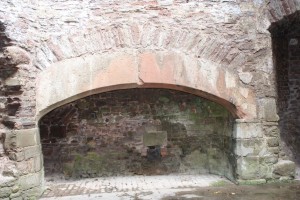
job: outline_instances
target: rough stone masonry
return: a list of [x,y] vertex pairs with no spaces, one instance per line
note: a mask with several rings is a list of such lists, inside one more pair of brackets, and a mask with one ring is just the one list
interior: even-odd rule
[[[255,0],[251,1],[233,0],[147,0],[143,1],[131,0],[118,1],[114,0],[2,0],[0,4],[0,165],[0,199],[26,199],[38,197],[43,192],[44,174],[43,154],[40,139],[41,127],[38,122],[51,111],[74,101],[93,95],[122,89],[149,88],[178,90],[192,94],[216,103],[231,113],[233,129],[231,135],[235,143],[231,152],[234,166],[233,177],[238,182],[256,181],[262,182],[291,179],[295,177],[295,167],[299,165],[300,150],[299,145],[299,30],[295,28],[299,22],[300,0]],[[173,134],[166,129],[162,133]]]

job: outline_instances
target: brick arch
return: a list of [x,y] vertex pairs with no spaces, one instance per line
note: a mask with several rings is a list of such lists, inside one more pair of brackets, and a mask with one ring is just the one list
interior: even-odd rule
[[150,21],[142,23],[137,21],[130,21],[125,24],[115,23],[104,25],[90,29],[86,29],[66,35],[52,36],[43,42],[36,50],[36,66],[43,70],[51,66],[52,64],[66,59],[75,58],[83,55],[136,49],[140,50],[149,49],[157,51],[172,51],[185,53],[189,55],[193,55],[198,58],[202,58],[210,60],[216,63],[229,68],[239,67],[244,65],[246,61],[246,54],[240,50],[235,40],[229,35],[222,35],[208,31],[199,30],[198,27],[179,25],[175,27],[169,24],[156,24]]
[[256,118],[256,107],[253,92],[249,89],[241,86],[236,76],[229,71],[215,65],[208,60],[200,60],[188,55],[171,52],[154,52],[148,51],[141,53],[133,50],[130,53],[122,52],[89,55],[57,62],[40,74],[37,85],[37,119],[39,119],[48,112],[62,105],[83,97],[98,93],[120,89],[139,88],[160,88],[173,89],[188,92],[208,99],[216,102],[222,105],[230,111],[236,118],[251,119]]

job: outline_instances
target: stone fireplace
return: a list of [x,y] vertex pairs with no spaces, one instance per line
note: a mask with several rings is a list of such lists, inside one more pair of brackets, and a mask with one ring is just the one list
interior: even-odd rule
[[83,98],[57,108],[41,118],[39,124],[42,148],[44,159],[45,177],[51,177],[56,174],[66,179],[71,178],[80,178],[128,175],[165,175],[173,173],[192,174],[205,174],[210,173],[225,176],[232,180],[234,179],[235,158],[233,154],[233,118],[230,112],[220,105],[203,98],[187,93],[173,90],[161,89],[126,89],[97,94]]
[[210,173],[220,175],[239,183],[262,183],[294,179],[295,175],[295,163],[300,167],[299,130],[299,31],[299,0],[258,0],[254,1],[168,0],[138,1],[134,0],[72,1],[41,0],[37,1],[1,0],[0,13],[0,199],[36,198],[44,191],[45,177],[57,176],[67,179],[121,175],[147,175],[179,173],[193,174]]

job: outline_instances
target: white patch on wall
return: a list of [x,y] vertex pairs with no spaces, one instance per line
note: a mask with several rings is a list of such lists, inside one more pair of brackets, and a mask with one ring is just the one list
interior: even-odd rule
[[197,65],[198,65],[196,61],[189,56],[185,56],[183,59],[183,65],[184,65],[181,70],[181,73],[184,77],[181,78],[187,79],[185,80],[192,85],[196,85],[199,72],[199,69]]
[[253,1],[255,5],[261,5],[263,2],[263,0],[255,0]]
[[298,45],[298,40],[293,38],[294,39],[290,39],[289,44],[290,46],[294,46]]
[[239,92],[241,93],[244,98],[247,98],[249,93],[249,89],[245,88],[239,88]]
[[158,4],[162,6],[169,6],[173,4],[173,0],[158,0]]
[[253,75],[249,72],[242,72],[238,73],[240,79],[243,83],[248,84],[252,81]]
[[216,89],[218,76],[219,75],[219,71],[216,65],[213,63],[207,60],[200,60],[200,73],[210,84],[214,89]]
[[226,88],[231,88],[236,87],[236,81],[235,76],[230,73],[227,71],[226,70],[225,76],[225,80]]

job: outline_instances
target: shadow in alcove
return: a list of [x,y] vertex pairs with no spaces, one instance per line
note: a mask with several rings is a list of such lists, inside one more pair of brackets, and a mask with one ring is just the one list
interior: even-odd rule
[[218,104],[188,93],[165,89],[126,89],[98,94],[86,97],[67,104],[52,111],[46,115],[39,121],[46,179],[57,176],[63,179],[75,179],[114,176],[149,175],[188,174],[216,174],[230,179],[234,179],[235,160],[233,152],[234,142],[232,136],[233,118],[230,112]]
[[280,119],[279,123],[281,135],[281,137],[284,142],[282,146],[283,151],[280,156],[284,159],[286,157],[295,161],[297,168],[296,178],[300,178],[300,11],[288,16],[277,22],[272,24],[269,30],[272,35],[272,42],[275,66],[276,68],[277,96],[278,112]]
[[[0,22],[0,78],[4,80],[5,79],[13,75],[17,70],[16,63],[13,62],[8,56],[4,54],[5,48],[10,45],[11,45],[11,41],[6,34],[6,28],[4,23],[2,22]],[[2,89],[0,92],[2,93]]]

